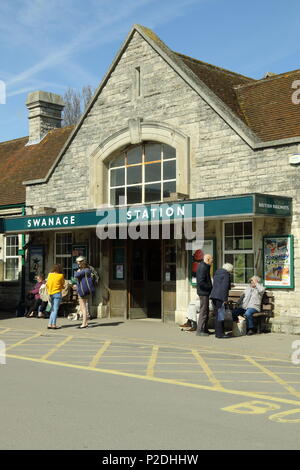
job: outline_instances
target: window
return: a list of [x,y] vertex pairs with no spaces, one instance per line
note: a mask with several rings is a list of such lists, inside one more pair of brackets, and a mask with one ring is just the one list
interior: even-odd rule
[[66,279],[71,279],[72,275],[72,233],[56,233],[55,257],[55,264],[61,264],[65,278]]
[[141,96],[141,72],[140,67],[136,67],[135,70],[135,79],[136,95],[137,97]]
[[164,197],[169,197],[172,192],[176,192],[176,149],[165,144],[155,143],[148,143],[146,144],[132,147],[118,156],[110,163],[109,170],[109,203],[112,205],[127,205],[156,202],[162,201]]
[[242,221],[240,222],[236,222],[224,223],[224,262],[233,264],[234,268],[233,275],[233,283],[242,284],[248,283],[249,279],[254,275],[254,261],[253,238],[253,229],[251,221]]
[[19,271],[20,257],[18,253],[19,247],[19,235],[7,235],[5,238],[5,279],[10,281],[14,280],[18,280],[19,275]]

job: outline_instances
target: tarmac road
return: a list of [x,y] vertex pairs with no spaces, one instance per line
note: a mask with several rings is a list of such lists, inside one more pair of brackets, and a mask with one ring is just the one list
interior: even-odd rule
[[147,449],[299,449],[300,411],[300,366],[291,363],[292,343],[300,337],[272,334],[218,341],[215,337],[204,338],[182,332],[176,326],[153,322],[92,321],[94,327],[81,332],[65,319],[60,319],[61,330],[47,332],[43,320],[12,319],[0,320],[0,339],[6,343],[6,365],[0,365],[1,386],[0,391],[0,420],[1,424],[0,449],[126,449],[130,450]]

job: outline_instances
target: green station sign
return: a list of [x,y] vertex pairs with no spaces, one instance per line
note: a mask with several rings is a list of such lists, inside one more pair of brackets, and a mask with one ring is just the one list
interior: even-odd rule
[[20,217],[9,217],[1,219],[0,227],[1,233],[28,233],[35,231],[86,228],[91,227],[121,225],[133,223],[158,223],[169,220],[174,221],[180,219],[218,218],[240,216],[268,215],[285,217],[292,215],[292,199],[265,195],[253,194],[226,198],[217,198],[206,200],[194,200],[170,203],[152,204],[147,204],[143,206],[119,207],[105,207],[101,209],[66,213],[56,213],[49,215],[35,215]]

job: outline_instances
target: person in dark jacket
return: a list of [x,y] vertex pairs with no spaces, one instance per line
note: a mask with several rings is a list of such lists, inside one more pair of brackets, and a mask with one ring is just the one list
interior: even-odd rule
[[222,268],[216,271],[213,280],[213,287],[210,296],[213,302],[214,307],[215,321],[215,336],[218,338],[227,338],[230,336],[226,336],[224,330],[224,318],[222,314],[222,309],[224,308],[224,304],[228,299],[229,290],[231,289],[231,273],[233,270],[233,265],[229,263],[225,263]]
[[91,277],[92,271],[87,261],[83,259],[81,262],[81,260],[77,260],[79,268],[77,272],[75,272],[75,277],[77,281],[77,293],[78,291],[80,309],[83,316],[82,321],[82,325],[78,328],[88,328],[88,320],[87,322],[88,315],[87,304],[89,296],[95,294],[95,288]]
[[211,292],[212,288],[212,283],[210,273],[210,269],[213,262],[213,258],[210,254],[206,254],[203,259],[199,264],[196,274],[197,284],[197,293],[200,299],[200,309],[197,328],[196,336],[208,336],[209,334],[207,325],[209,316],[209,296]]

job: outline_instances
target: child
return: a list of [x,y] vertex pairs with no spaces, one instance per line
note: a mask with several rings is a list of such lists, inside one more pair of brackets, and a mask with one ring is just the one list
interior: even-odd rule
[[44,312],[47,306],[47,302],[46,302],[41,299],[39,291],[40,291],[41,286],[45,285],[46,281],[45,280],[45,275],[43,274],[38,274],[36,277],[37,282],[34,287],[29,293],[33,294],[34,296],[34,303],[32,307],[26,316],[30,318],[32,318],[38,316],[41,318],[45,317],[43,312]]

